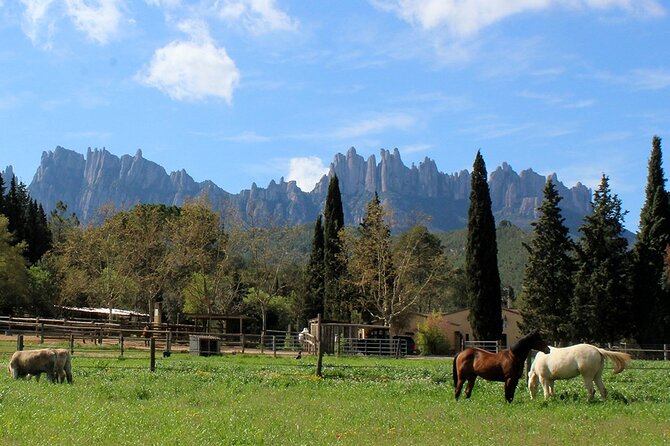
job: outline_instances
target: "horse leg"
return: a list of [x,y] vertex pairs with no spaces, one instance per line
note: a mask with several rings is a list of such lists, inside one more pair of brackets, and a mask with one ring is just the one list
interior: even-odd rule
[[546,400],[553,395],[553,381],[545,378],[540,380],[543,388],[544,399]]
[[531,400],[532,400],[536,397],[535,396],[539,379],[536,373],[532,370],[529,374],[528,387]]
[[459,377],[455,388],[455,399],[458,400],[460,396],[464,382],[464,380],[463,379]]
[[607,391],[602,381],[602,370],[601,370],[595,375],[594,379],[596,384],[603,399],[607,399]]
[[505,381],[505,397],[508,403],[511,403],[513,400],[515,392],[518,382],[518,378],[510,378]]
[[594,393],[593,379],[590,377],[584,376],[583,378],[585,387],[586,387],[588,394],[588,400],[590,401],[593,399]]
[[475,382],[476,378],[476,375],[474,375],[468,379],[468,383],[465,390],[465,394],[466,398],[470,398]]

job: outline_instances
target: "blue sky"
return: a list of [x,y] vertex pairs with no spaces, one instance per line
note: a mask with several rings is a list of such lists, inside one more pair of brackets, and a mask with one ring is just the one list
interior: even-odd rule
[[569,187],[578,181],[595,188],[604,172],[627,210],[626,227],[636,230],[642,204],[652,135],[670,138],[670,4],[661,0],[412,0],[328,1],[230,0],[208,1],[150,0],[0,0],[0,168],[10,164],[25,183],[30,184],[43,152],[59,145],[79,152],[102,147],[119,156],[142,150],[143,156],[164,166],[168,172],[184,168],[197,181],[210,179],[229,192],[237,192],[254,182],[263,187],[272,179],[296,179],[303,190],[310,190],[336,154],[354,146],[363,157],[397,147],[406,165],[431,157],[447,173],[471,168],[477,149],[481,150],[490,173],[505,160],[518,172],[529,167],[544,175],[554,172]]

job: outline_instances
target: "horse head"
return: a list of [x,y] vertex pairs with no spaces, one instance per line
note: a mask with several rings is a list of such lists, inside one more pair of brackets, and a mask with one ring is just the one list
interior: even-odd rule
[[548,345],[544,342],[538,330],[534,330],[529,336],[530,346],[532,349],[540,351],[546,354],[550,354],[550,349]]

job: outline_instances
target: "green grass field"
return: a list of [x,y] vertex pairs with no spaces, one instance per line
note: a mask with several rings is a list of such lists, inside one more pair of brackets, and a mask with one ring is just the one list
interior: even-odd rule
[[[347,358],[324,357],[324,378],[314,377],[315,357],[302,358],[242,355],[202,358],[181,353],[158,359],[156,372],[150,372],[147,352],[125,355],[130,358],[120,359],[113,353],[103,358],[90,357],[85,350],[78,350],[73,360],[74,385],[52,385],[44,377],[40,382],[12,380],[7,372],[0,374],[0,444],[103,444],[184,445],[198,444],[251,445],[509,445],[520,444],[649,445],[670,443],[670,363],[634,361],[631,369],[615,376],[608,370],[603,378],[610,393],[609,401],[588,401],[580,379],[556,382],[557,397],[553,401],[531,400],[522,381],[512,404],[505,403],[502,383],[491,383],[478,379],[471,400],[454,401],[450,360]],[[13,345],[6,343],[2,351],[9,352]],[[7,352],[0,359],[7,364]]]

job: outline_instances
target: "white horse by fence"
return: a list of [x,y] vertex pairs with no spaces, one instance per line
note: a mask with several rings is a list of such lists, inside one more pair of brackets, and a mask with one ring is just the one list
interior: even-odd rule
[[589,344],[580,344],[563,348],[551,347],[549,355],[539,352],[536,356],[528,375],[528,385],[531,399],[534,399],[538,383],[542,384],[545,400],[554,394],[554,380],[571,379],[581,374],[588,393],[589,400],[593,398],[595,382],[603,399],[607,397],[607,392],[602,381],[602,371],[607,357],[614,363],[614,373],[621,373],[631,360],[631,356],[627,353],[610,351],[599,348]]

